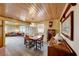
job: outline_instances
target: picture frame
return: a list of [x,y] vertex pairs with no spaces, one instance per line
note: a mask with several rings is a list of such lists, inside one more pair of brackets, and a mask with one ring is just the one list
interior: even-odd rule
[[74,12],[72,10],[66,17],[61,20],[61,31],[62,35],[63,35],[72,41],[73,41],[74,29],[74,25],[73,27],[74,23]]
[[53,26],[53,22],[51,21],[49,21],[49,27],[52,27]]

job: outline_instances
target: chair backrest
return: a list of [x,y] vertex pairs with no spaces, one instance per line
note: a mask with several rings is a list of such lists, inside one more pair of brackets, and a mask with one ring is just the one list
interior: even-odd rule
[[41,40],[43,40],[44,36],[45,35],[42,35]]
[[25,39],[28,40],[29,38],[29,36],[27,35],[25,35]]

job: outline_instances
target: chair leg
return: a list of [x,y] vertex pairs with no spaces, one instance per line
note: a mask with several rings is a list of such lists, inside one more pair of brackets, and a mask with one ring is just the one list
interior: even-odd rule
[[42,41],[42,45],[43,47],[43,43]]
[[39,43],[36,42],[36,50],[40,48],[41,49],[43,45],[43,42]]
[[24,46],[26,44],[26,40],[24,38]]
[[42,45],[40,42],[40,50]]
[[36,51],[37,49],[37,42],[35,42],[36,46]]
[[26,47],[29,46],[29,41],[25,40],[24,39],[24,44]]
[[42,44],[41,42],[37,47],[38,50],[40,48],[41,50]]

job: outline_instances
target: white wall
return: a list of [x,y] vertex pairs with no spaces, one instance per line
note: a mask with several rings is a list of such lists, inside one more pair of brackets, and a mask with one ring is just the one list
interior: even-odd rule
[[79,54],[79,4],[75,5],[77,6],[71,8],[68,12],[67,15],[72,9],[74,12],[74,32],[73,30],[74,34],[74,41],[72,41],[62,35],[63,37],[63,39],[64,37],[67,42],[77,54],[78,56]]

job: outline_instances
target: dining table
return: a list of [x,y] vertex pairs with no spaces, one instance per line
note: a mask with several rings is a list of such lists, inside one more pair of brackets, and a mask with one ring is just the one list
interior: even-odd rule
[[30,39],[35,40],[39,40],[37,39],[41,38],[41,35],[37,35],[33,36],[29,36]]
[[29,37],[32,41],[33,43],[34,41],[34,46],[36,46],[36,51],[37,49],[37,41],[43,36],[41,35],[36,35],[34,36],[29,36]]

